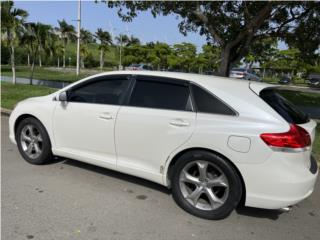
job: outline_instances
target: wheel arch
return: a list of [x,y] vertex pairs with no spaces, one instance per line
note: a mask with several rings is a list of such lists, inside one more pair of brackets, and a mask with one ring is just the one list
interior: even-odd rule
[[238,175],[241,181],[242,191],[242,195],[239,204],[244,204],[246,199],[246,188],[244,180],[242,175],[240,171],[236,165],[228,158],[222,154],[218,152],[211,149],[199,147],[194,147],[196,148],[188,148],[181,151],[175,154],[175,155],[171,160],[168,165],[166,175],[165,174],[167,184],[169,188],[171,187],[170,184],[173,172],[174,166],[180,157],[185,154],[192,151],[199,151],[197,150],[206,151],[215,154],[223,158],[224,159],[234,168]]
[[49,137],[49,139],[52,145],[52,140],[47,128],[46,127],[44,123],[37,117],[36,116],[29,113],[25,113],[20,115],[19,115],[14,122],[13,131],[14,129],[14,134],[15,138],[16,136],[17,129],[19,125],[19,123],[25,119],[31,117],[29,118],[33,118],[40,122],[42,126],[43,126],[47,133]]

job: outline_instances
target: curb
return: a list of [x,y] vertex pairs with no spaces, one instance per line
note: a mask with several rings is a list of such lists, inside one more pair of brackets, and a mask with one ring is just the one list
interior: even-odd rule
[[1,108],[1,115],[3,115],[10,116],[10,115],[12,112],[12,110],[4,108]]

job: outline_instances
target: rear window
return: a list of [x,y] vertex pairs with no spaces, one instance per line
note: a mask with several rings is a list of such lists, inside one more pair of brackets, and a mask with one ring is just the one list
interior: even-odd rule
[[269,105],[279,114],[289,123],[299,124],[303,124],[309,122],[309,118],[308,115],[299,110],[298,108],[289,101],[282,96],[274,89],[265,89],[260,92],[260,97]]

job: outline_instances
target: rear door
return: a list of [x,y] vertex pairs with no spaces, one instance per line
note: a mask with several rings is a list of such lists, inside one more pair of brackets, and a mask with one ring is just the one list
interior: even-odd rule
[[193,110],[189,86],[189,82],[146,76],[139,76],[136,80],[131,96],[127,106],[122,106],[119,111],[115,128],[115,135],[116,148],[118,157],[117,162],[117,168],[122,171],[161,182],[160,166],[164,164],[170,153],[188,140],[194,130],[195,126],[196,114]]

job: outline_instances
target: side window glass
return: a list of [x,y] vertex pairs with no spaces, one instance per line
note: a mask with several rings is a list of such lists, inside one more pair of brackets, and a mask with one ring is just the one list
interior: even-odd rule
[[100,104],[107,104],[118,105],[123,97],[127,89],[129,84],[129,80],[124,77],[123,79],[99,79],[93,82],[89,82],[89,83],[74,89],[68,92],[68,101],[73,102],[93,103]]
[[187,86],[152,80],[137,80],[134,90],[131,97],[130,104],[132,106],[152,108],[173,110],[192,111],[189,89]]
[[195,85],[192,85],[192,90],[197,112],[208,113],[219,114],[232,115],[236,115],[234,111],[228,107],[228,106],[213,95],[211,94],[207,91]]

